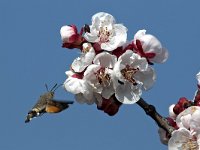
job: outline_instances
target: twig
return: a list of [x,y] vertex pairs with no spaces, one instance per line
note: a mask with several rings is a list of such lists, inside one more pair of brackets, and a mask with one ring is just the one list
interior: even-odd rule
[[171,126],[166,118],[161,116],[156,110],[155,106],[149,104],[141,98],[140,99],[137,103],[139,106],[143,108],[143,109],[146,113],[148,115],[153,119],[154,119],[158,126],[162,128],[168,133],[171,135],[171,134],[175,129],[175,128]]

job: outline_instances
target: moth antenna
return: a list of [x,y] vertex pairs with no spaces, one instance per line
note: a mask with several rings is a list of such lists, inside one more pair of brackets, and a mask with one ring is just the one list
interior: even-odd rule
[[50,91],[54,92],[55,90],[54,91],[55,87],[57,90],[57,82],[51,89]]
[[45,83],[46,90],[49,92],[49,90],[47,84]]
[[[63,84],[61,84],[57,86],[57,83],[56,86],[54,88],[52,88],[53,92],[55,92],[60,86],[62,86]],[[54,89],[54,90],[53,89]]]

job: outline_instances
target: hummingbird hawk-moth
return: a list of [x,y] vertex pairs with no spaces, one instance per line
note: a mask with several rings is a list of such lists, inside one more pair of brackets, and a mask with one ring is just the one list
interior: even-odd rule
[[69,104],[73,104],[73,101],[58,101],[53,99],[55,91],[59,86],[58,87],[56,83],[49,92],[47,85],[45,84],[47,91],[47,92],[42,95],[40,95],[39,99],[32,109],[29,111],[27,116],[25,122],[26,123],[30,122],[32,119],[33,118],[43,115],[45,113],[58,113],[68,108],[69,106]]

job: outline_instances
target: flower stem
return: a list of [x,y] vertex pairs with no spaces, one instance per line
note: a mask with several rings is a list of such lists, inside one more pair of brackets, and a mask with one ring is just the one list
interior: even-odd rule
[[146,113],[148,115],[154,120],[155,120],[155,121],[159,127],[163,129],[168,133],[169,133],[170,136],[171,134],[175,129],[175,128],[171,126],[166,118],[161,116],[156,110],[155,106],[149,104],[141,98],[140,99],[137,103],[139,106],[143,108],[143,109]]

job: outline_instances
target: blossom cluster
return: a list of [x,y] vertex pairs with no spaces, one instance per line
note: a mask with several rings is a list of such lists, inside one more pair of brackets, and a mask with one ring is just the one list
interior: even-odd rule
[[200,73],[198,73],[196,77],[197,77],[198,83],[198,89],[196,92],[193,100],[189,100],[185,97],[181,97],[177,103],[178,104],[174,104],[169,107],[169,117],[167,118],[169,122],[169,124],[175,128],[171,135],[168,135],[163,129],[159,128],[160,139],[163,144],[168,144],[168,149],[171,150],[200,150]]
[[162,63],[166,61],[168,57],[168,51],[164,48],[156,37],[150,34],[146,34],[146,30],[139,30],[133,37],[131,41],[127,41],[127,28],[122,24],[117,24],[115,18],[109,14],[104,12],[100,12],[92,16],[91,25],[86,25],[81,29],[80,33],[75,25],[67,25],[62,27],[60,31],[63,47],[71,49],[75,48],[80,49],[81,55],[72,62],[70,70],[66,72],[67,78],[64,84],[64,88],[75,95],[77,102],[91,104],[96,103],[98,109],[102,110],[110,115],[114,115],[118,110],[119,106],[122,104],[134,104],[139,100],[142,94],[142,91],[150,89],[156,80],[156,75],[152,65],[155,63]]

